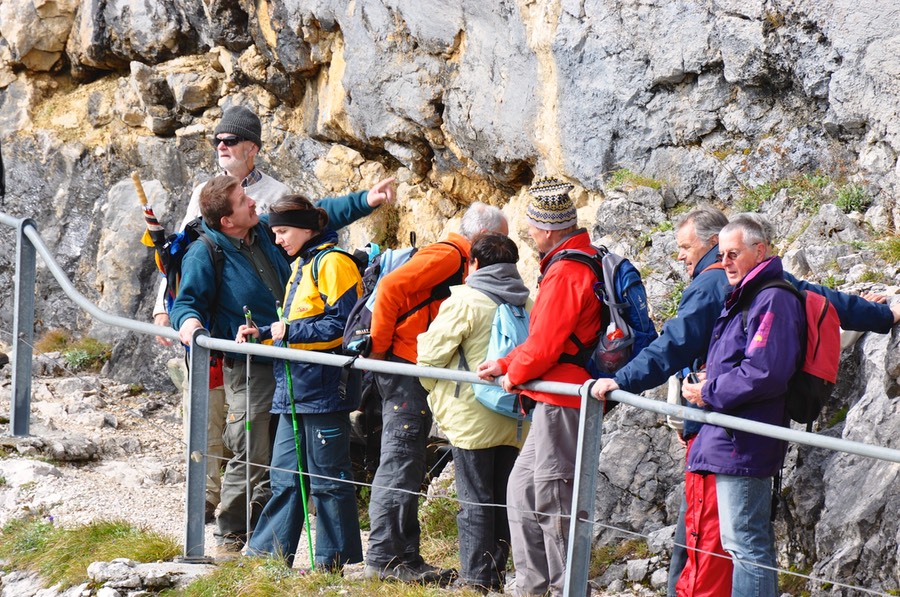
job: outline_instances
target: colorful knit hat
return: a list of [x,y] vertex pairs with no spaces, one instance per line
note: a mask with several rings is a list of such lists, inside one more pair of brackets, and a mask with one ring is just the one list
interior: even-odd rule
[[214,131],[214,137],[224,133],[235,135],[252,142],[261,148],[261,125],[260,120],[257,115],[247,108],[242,106],[232,106],[225,110],[222,118]]
[[577,215],[576,208],[567,194],[574,188],[572,184],[566,183],[552,177],[537,179],[528,191],[533,198],[526,209],[526,220],[537,228],[545,230],[559,230],[569,228],[577,224]]

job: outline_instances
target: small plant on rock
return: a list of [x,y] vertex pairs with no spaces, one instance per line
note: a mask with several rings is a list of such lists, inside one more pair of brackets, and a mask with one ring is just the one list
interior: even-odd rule
[[76,340],[67,330],[57,329],[51,329],[44,333],[35,343],[35,348],[39,353],[60,352],[69,367],[77,371],[82,370],[99,371],[111,355],[111,345],[88,336]]
[[880,241],[875,244],[875,249],[880,258],[890,263],[896,263],[900,262],[900,236],[892,236]]
[[665,184],[659,180],[639,174],[625,168],[621,168],[613,172],[606,185],[610,188],[626,187],[627,186],[636,187],[643,186],[658,190]]
[[34,348],[36,352],[40,353],[55,352],[63,352],[72,343],[72,336],[67,330],[59,329],[51,329],[44,332],[35,342]]
[[659,318],[664,322],[675,317],[677,313],[677,309],[683,294],[683,292],[687,285],[684,280],[679,279],[674,285],[672,291],[668,293],[658,313]]
[[70,347],[62,354],[68,365],[76,370],[84,370],[99,371],[103,364],[111,357],[111,345],[90,337],[85,337],[70,345]]
[[833,275],[830,275],[822,280],[822,285],[832,289],[835,289],[844,284],[845,280],[837,277]]
[[835,201],[835,205],[841,209],[844,213],[850,213],[854,211],[861,212],[865,211],[871,204],[872,200],[867,191],[863,186],[854,184],[849,184],[839,188]]

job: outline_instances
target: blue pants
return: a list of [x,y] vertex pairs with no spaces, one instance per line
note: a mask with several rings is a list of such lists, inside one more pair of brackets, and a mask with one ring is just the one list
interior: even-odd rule
[[[350,425],[348,412],[317,414],[298,414],[298,431],[304,472],[309,474],[308,481],[311,495],[316,508],[316,532],[315,563],[318,568],[339,569],[343,564],[362,562],[362,550],[354,485],[342,481],[353,479],[349,451]],[[280,555],[292,566],[304,523],[303,506],[297,468],[297,458],[291,414],[278,414],[270,477],[273,495],[266,505],[249,543],[248,555]]]
[[721,541],[724,549],[733,556],[732,596],[737,597],[777,597],[777,574],[774,570],[776,563],[773,526],[770,519],[772,488],[772,477],[761,478],[716,474],[716,483]]
[[[510,533],[506,509],[507,483],[518,454],[517,447],[504,445],[485,449],[467,450],[454,447],[452,451],[456,474],[456,485],[458,496],[462,501],[457,518],[462,580],[466,582],[498,591],[502,589],[510,550]],[[475,505],[467,502],[482,504],[496,504],[497,507]]]
[[[371,528],[366,559],[368,565],[382,569],[402,564],[416,566],[423,563],[419,552],[420,540],[420,526],[418,520],[418,495],[408,492],[420,492],[425,477],[427,439],[432,425],[432,414],[427,403],[427,393],[415,377],[385,374],[376,374],[376,383],[382,398],[382,442],[380,462],[373,481],[369,510]],[[392,361],[409,363],[398,357],[391,357]]]

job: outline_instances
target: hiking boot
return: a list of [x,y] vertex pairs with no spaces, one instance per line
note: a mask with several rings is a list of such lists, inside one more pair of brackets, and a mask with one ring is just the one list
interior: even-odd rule
[[413,584],[438,584],[445,585],[450,583],[456,576],[456,571],[452,569],[442,569],[428,564],[423,561],[416,564],[401,564],[391,567],[380,568],[375,566],[366,565],[364,575],[365,579],[375,579]]
[[482,595],[489,595],[492,593],[498,593],[502,590],[502,586],[498,586],[494,588],[480,584],[466,581],[460,577],[455,579],[450,585],[449,588],[461,591],[465,590],[478,593]]
[[212,550],[212,557],[217,560],[221,561],[232,560],[240,557],[243,546],[242,542],[234,541],[226,541],[215,545]]
[[216,517],[215,513],[216,511],[216,506],[212,503],[210,501],[206,501],[205,506],[205,524],[209,524],[214,522]]

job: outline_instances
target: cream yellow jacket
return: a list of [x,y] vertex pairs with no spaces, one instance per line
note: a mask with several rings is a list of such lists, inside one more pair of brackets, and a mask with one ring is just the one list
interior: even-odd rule
[[[418,365],[454,369],[460,368],[459,346],[463,350],[470,369],[474,370],[485,359],[489,342],[492,323],[497,306],[493,300],[481,292],[465,285],[451,287],[450,297],[441,305],[438,315],[426,331],[418,336]],[[475,399],[471,384],[425,378],[420,378],[423,387],[429,391],[428,402],[438,426],[447,436],[453,446],[463,449],[481,449],[505,445],[521,448],[530,424],[524,423],[521,438],[517,441],[517,420],[488,410]],[[533,302],[529,298],[526,307],[529,311]]]

